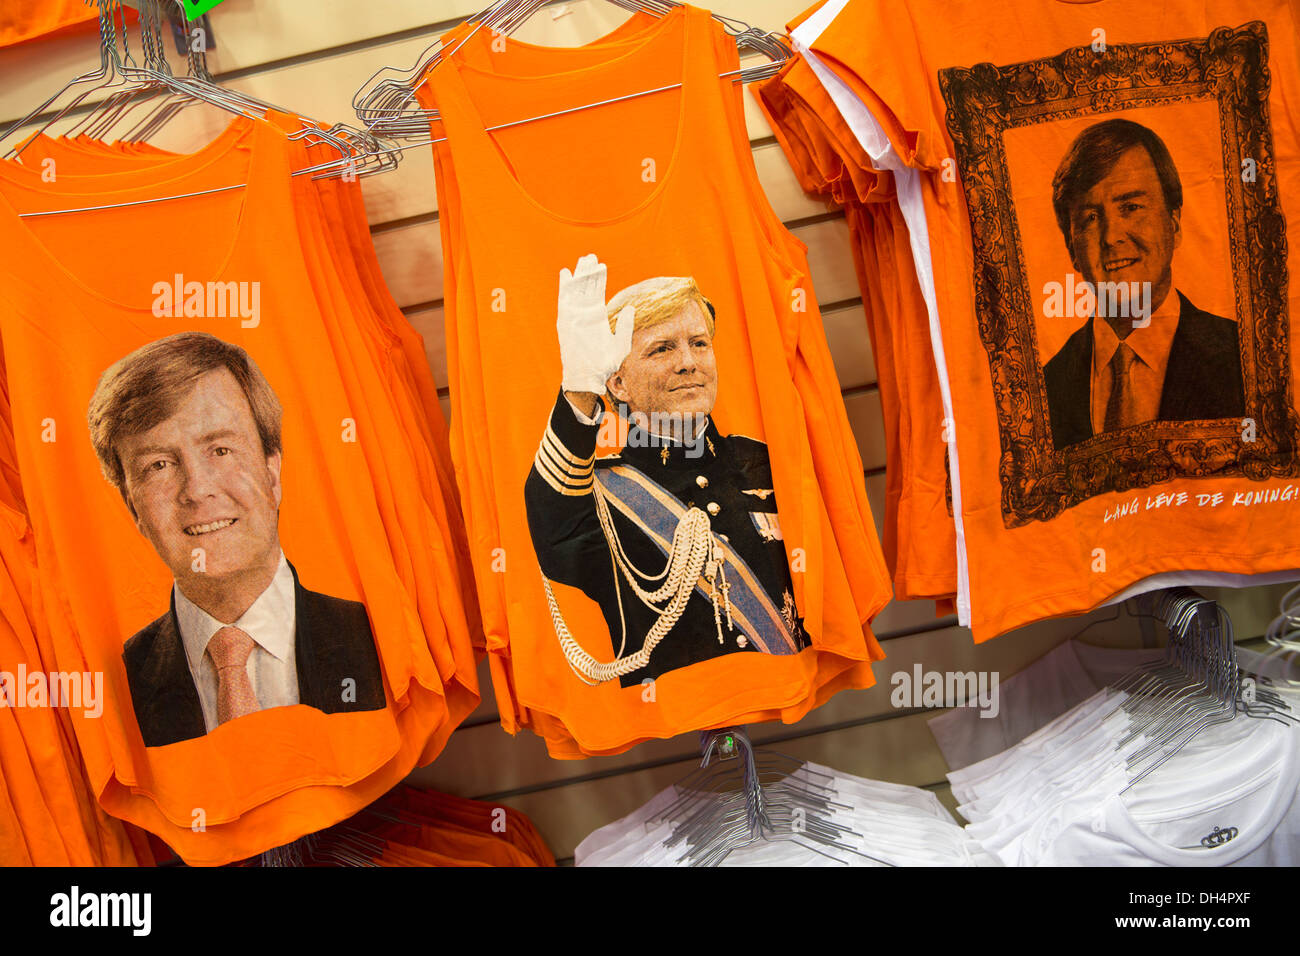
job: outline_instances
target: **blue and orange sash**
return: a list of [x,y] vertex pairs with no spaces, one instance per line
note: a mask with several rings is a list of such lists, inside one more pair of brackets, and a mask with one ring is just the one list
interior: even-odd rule
[[[678,498],[635,467],[628,465],[596,469],[595,476],[611,505],[646,534],[663,553],[666,560],[670,554],[674,532],[687,510]],[[772,654],[793,654],[798,652],[798,644],[790,626],[743,558],[715,535],[714,542],[724,556],[724,568],[730,588],[728,593],[733,621],[762,652]],[[706,600],[710,600],[710,584],[700,577],[695,590]]]

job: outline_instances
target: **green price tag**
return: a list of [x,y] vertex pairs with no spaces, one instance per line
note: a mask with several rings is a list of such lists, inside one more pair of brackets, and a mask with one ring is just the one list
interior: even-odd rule
[[186,16],[187,20],[193,21],[206,13],[221,2],[223,0],[181,0]]

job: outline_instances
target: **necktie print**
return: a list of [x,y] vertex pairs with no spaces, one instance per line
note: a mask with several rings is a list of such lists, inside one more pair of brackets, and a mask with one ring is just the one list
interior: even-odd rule
[[1130,346],[1122,342],[1118,346],[1109,364],[1111,387],[1104,418],[1103,431],[1108,432],[1115,431],[1135,424],[1136,415],[1133,403],[1133,389],[1130,375],[1132,367],[1136,359],[1136,354]]
[[238,628],[228,626],[220,629],[209,641],[207,652],[216,667],[218,679],[217,706],[218,723],[223,724],[227,721],[256,711],[260,708],[247,672],[247,661],[255,645],[251,637]]

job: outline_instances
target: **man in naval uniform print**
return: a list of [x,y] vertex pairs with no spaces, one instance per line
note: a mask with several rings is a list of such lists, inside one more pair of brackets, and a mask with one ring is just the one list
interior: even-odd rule
[[[737,652],[793,654],[810,644],[795,606],[766,445],[743,435],[723,435],[711,417],[718,386],[714,351],[715,311],[691,278],[657,277],[629,286],[605,302],[606,267],[592,254],[560,272],[557,326],[563,369],[562,385],[525,486],[526,510],[533,543],[544,579],[578,588],[601,607],[618,661],[638,654],[653,628],[670,624],[641,667],[617,675],[625,688],[699,661]],[[697,528],[707,524],[703,546],[716,548],[716,576],[698,575],[680,612],[663,621],[665,602],[643,601],[643,594],[660,588],[673,568],[674,538],[679,526]],[[596,458],[597,439],[608,426],[602,395],[617,409],[627,436],[620,454]],[[609,661],[596,634],[573,634],[573,640],[598,661]],[[638,595],[628,576],[644,590]]]

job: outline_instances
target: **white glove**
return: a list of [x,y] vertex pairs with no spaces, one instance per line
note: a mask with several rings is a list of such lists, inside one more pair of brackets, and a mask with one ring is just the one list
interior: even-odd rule
[[562,386],[565,391],[605,394],[607,380],[620,368],[630,351],[633,333],[634,308],[630,305],[621,310],[616,318],[615,331],[611,333],[607,316],[605,294],[607,269],[593,253],[580,258],[573,272],[564,267],[560,273],[557,312],[557,331],[562,363]]

